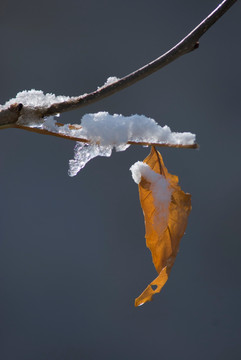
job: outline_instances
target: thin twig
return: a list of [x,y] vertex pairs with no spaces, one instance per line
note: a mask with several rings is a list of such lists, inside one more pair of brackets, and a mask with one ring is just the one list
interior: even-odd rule
[[[34,127],[30,127],[22,125],[14,124],[12,127],[44,135],[49,135],[58,137],[63,138],[69,140],[87,143],[91,143],[91,140],[67,135],[63,133],[59,133],[50,131],[45,129]],[[196,149],[199,147],[198,144],[184,145],[180,144],[158,143],[141,142],[133,141],[128,141],[127,144],[132,145],[153,146],[161,147],[178,148],[192,149]],[[80,128],[81,127],[74,128],[76,127],[72,125],[68,125],[71,130],[75,130]],[[60,127],[64,125],[65,124],[57,123],[55,124]]]
[[181,56],[192,51],[200,46],[198,42],[201,37],[218,19],[222,17],[237,0],[225,0],[211,13],[195,28],[183,39],[166,53],[139,69],[113,83],[102,87],[92,93],[86,94],[64,102],[51,105],[47,110],[43,112],[43,116],[47,116],[72,110],[94,103],[123,89],[126,88],[150,75],[163,67],[169,64]]

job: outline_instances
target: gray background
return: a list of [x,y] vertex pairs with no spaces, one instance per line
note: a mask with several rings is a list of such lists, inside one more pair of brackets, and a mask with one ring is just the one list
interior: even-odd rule
[[[145,246],[143,217],[138,198],[138,190],[128,169],[135,161],[145,159],[148,149],[133,147],[122,153],[114,153],[110,159],[100,158],[93,160],[74,179],[67,176],[68,160],[73,157],[74,142],[12,129],[0,131],[0,289],[0,359],[7,360],[148,359],[241,359],[241,319],[240,298],[241,294],[240,189],[241,172],[240,165],[240,87],[240,13],[241,7],[239,2],[201,39],[200,48],[132,87],[89,107],[61,116],[63,122],[79,122],[83,113],[103,110],[126,115],[137,113],[152,117],[162,125],[167,124],[175,131],[194,131],[201,147],[199,151],[170,149],[161,150],[169,172],[178,174],[183,190],[191,193],[193,208],[177,259],[168,282],[161,293],[152,302],[134,309],[134,299],[156,275],[149,251]],[[111,0],[67,1],[0,1],[1,59],[0,104],[14,97],[18,91],[34,88],[60,95],[76,95],[93,90],[104,83],[109,76],[124,76],[166,51],[184,36],[217,6],[218,1],[143,0],[135,1]]]

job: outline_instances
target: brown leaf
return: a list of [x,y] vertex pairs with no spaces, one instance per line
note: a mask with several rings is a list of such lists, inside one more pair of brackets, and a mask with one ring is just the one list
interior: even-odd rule
[[139,306],[152,299],[153,295],[160,292],[167,280],[176,257],[179,247],[180,240],[184,234],[187,224],[188,216],[191,210],[191,195],[183,192],[178,184],[178,177],[174,175],[169,174],[163,162],[161,154],[152,146],[150,154],[144,161],[154,172],[162,175],[169,183],[168,187],[170,196],[170,202],[165,211],[165,206],[160,210],[160,201],[158,202],[156,198],[158,196],[153,187],[152,183],[142,176],[139,186],[139,193],[141,205],[144,213],[146,233],[146,244],[151,252],[154,265],[159,275],[147,287],[144,291],[135,301],[135,306]]

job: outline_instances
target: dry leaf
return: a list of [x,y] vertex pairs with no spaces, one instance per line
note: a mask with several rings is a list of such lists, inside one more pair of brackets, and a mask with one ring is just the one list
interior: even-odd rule
[[142,175],[139,185],[139,193],[141,205],[144,213],[146,233],[146,246],[150,249],[154,265],[159,275],[147,287],[144,291],[135,301],[135,306],[139,306],[152,299],[152,297],[155,293],[159,293],[168,279],[169,274],[175,260],[179,247],[180,240],[184,234],[187,224],[188,216],[191,210],[191,195],[183,192],[178,184],[178,177],[174,175],[169,174],[163,162],[161,155],[153,146],[150,154],[144,161],[155,173],[160,174],[159,178],[166,179],[170,196],[168,206],[162,206],[163,202],[161,199],[157,199],[158,194],[151,181]]

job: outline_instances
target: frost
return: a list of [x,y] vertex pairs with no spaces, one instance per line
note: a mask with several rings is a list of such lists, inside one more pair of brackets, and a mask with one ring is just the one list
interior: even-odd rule
[[[141,178],[143,178],[150,183],[150,189],[152,193],[154,201],[155,210],[154,223],[154,228],[158,226],[159,231],[163,230],[167,223],[168,219],[168,212],[171,199],[172,190],[170,186],[169,181],[162,175],[157,173],[150,168],[148,164],[139,161],[132,165],[130,169],[132,173],[133,180],[139,185]],[[160,225],[162,223],[163,229],[160,229]]]

